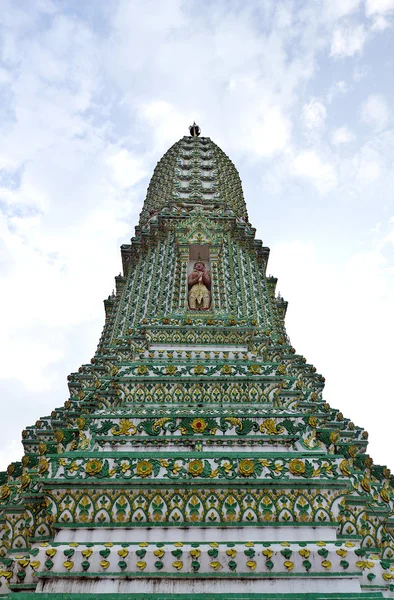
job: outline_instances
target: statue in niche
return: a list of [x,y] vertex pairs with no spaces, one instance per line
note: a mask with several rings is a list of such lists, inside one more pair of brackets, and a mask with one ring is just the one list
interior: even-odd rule
[[211,299],[211,295],[210,291],[211,287],[211,279],[209,270],[205,266],[204,261],[198,260],[194,265],[193,270],[188,277],[188,286],[189,290],[188,297],[190,310],[208,310],[210,307]]

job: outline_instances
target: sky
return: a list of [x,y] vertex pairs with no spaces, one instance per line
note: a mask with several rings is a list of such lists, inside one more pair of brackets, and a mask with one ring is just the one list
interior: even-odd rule
[[22,457],[21,430],[68,400],[67,375],[92,358],[104,323],[103,299],[110,295],[121,267],[120,246],[132,238],[153,168],[166,150],[185,134],[193,121],[233,159],[242,179],[250,220],[264,244],[272,248],[267,272],[279,278],[277,290],[288,300],[287,329],[293,346],[326,377],[325,400],[369,432],[369,451],[375,462],[394,468],[392,452],[394,301],[394,0],[33,0],[0,0],[0,470]]

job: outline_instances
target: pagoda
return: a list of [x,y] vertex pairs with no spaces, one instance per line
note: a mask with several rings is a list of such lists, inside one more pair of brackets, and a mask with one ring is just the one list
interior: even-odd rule
[[255,236],[255,229],[250,225],[238,172],[227,155],[195,126],[166,152],[154,170],[134,238],[121,248],[123,273],[115,278],[115,292],[105,300],[105,324],[94,358],[68,377],[69,399],[22,432],[24,457],[0,474],[1,564],[0,595],[47,600],[213,600],[394,598],[393,477],[385,466],[375,465],[367,452],[367,433],[324,400],[324,379],[292,346],[285,330],[286,303],[276,292],[277,279],[266,274],[269,251]]

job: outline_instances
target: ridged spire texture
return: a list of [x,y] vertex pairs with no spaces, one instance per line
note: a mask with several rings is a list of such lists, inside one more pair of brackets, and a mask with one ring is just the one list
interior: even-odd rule
[[243,194],[241,181],[237,170],[232,162],[224,152],[208,137],[191,137],[185,136],[177,142],[168,150],[157,164],[150,182],[140,221],[142,225],[148,220],[153,211],[161,212],[172,208],[180,203],[190,207],[196,204],[211,205],[237,217],[248,220],[247,210]]

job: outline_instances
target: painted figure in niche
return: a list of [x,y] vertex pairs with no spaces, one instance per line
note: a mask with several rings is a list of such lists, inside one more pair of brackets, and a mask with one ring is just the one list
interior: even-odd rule
[[204,262],[198,261],[194,264],[194,268],[188,277],[188,284],[189,292],[188,297],[190,310],[208,310],[210,307],[211,299],[211,295],[210,291],[211,287],[211,279],[209,270],[205,266]]

